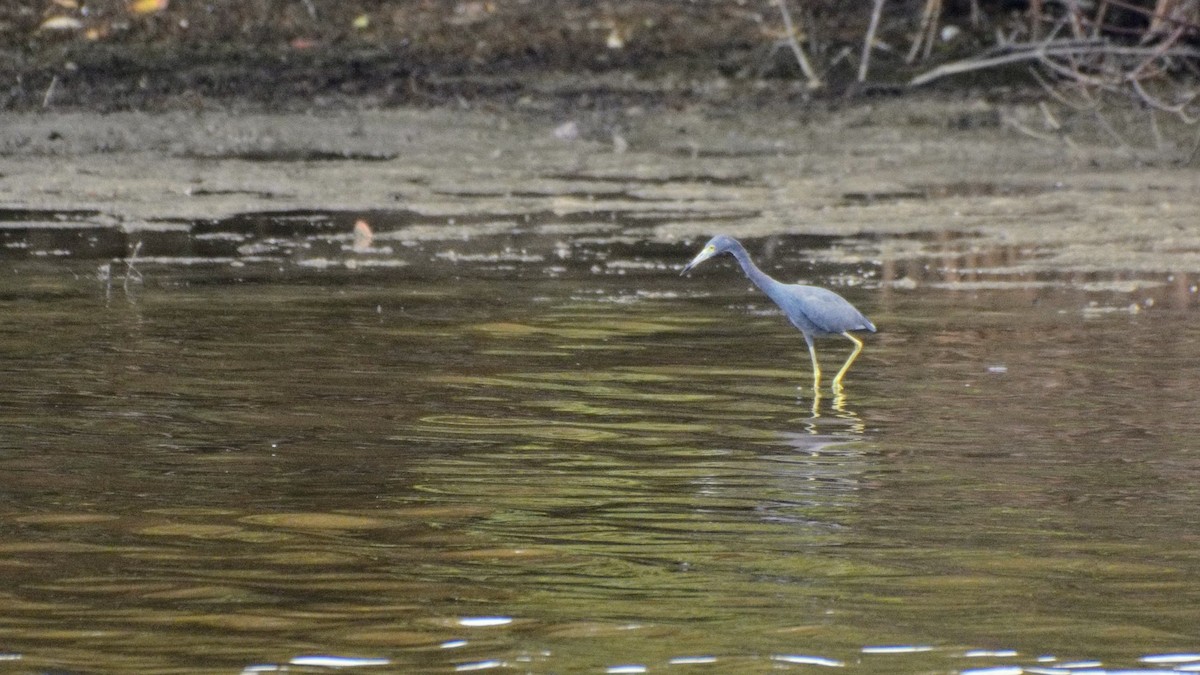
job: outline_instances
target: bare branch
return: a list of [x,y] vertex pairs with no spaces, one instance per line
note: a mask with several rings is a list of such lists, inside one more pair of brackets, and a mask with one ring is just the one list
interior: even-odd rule
[[[1110,117],[1123,106],[1145,114],[1150,139],[1161,153],[1167,150],[1167,127],[1162,125],[1158,113],[1167,113],[1183,124],[1200,126],[1200,89],[1193,83],[1200,74],[1200,44],[1192,38],[1200,33],[1200,0],[1154,0],[1147,6],[1147,0],[1029,0],[1023,33],[1033,38],[1020,43],[997,32],[995,47],[970,58],[941,65],[912,77],[910,86],[920,86],[948,76],[1027,63],[1031,76],[1053,101],[1088,117],[1122,149],[1134,150],[1129,139],[1145,139],[1143,134],[1126,135],[1129,117]],[[910,54],[911,60],[927,35],[931,13],[943,0],[925,0],[922,31]],[[1047,137],[1043,132],[1029,128],[1014,118],[1005,123],[1018,132],[1036,138]],[[1048,127],[1063,137],[1062,128],[1043,101],[1040,107]],[[1200,134],[1192,142],[1189,164],[1200,152]],[[1023,34],[1019,27],[1012,36]]]
[[796,57],[798,65],[806,78],[809,89],[816,89],[821,87],[822,83],[797,40],[795,26],[787,5],[787,0],[777,0],[785,27],[787,43]]
[[1165,145],[1163,136],[1159,127],[1157,117],[1158,111],[1153,108],[1147,110],[1150,129],[1155,142],[1156,149],[1160,152],[1164,151]]
[[926,0],[918,33],[906,58],[907,64],[915,61],[918,53],[922,51],[924,45],[924,57],[928,59],[937,30],[936,26],[941,13],[942,0]]
[[1175,45],[1186,30],[1184,26],[1179,26],[1165,39],[1161,42],[1154,52],[1146,57],[1141,64],[1128,73],[1127,78],[1131,79],[1135,79],[1141,76],[1142,72],[1150,67],[1153,62],[1161,58],[1171,47]]
[[1082,103],[1070,100],[1059,88],[1048,82],[1042,74],[1036,69],[1031,67],[1028,72],[1047,94],[1063,105],[1076,111],[1081,112],[1086,109],[1086,105]]
[[875,37],[882,11],[884,0],[874,0],[874,4],[867,32],[863,44],[862,53],[857,76],[857,81],[861,83],[865,81],[868,70],[869,62],[875,41]]
[[1065,40],[1049,43],[1015,44],[1010,47],[1011,52],[993,57],[968,59],[942,65],[915,77],[909,82],[910,86],[920,86],[946,76],[987,69],[1031,60],[1048,61],[1050,57],[1095,56],[1120,56],[1143,57],[1155,54],[1193,58],[1200,58],[1200,50],[1184,46],[1176,45],[1159,54],[1159,47],[1137,47],[1113,45],[1102,40]]
[[1147,92],[1139,80],[1132,80],[1130,85],[1144,103],[1151,108],[1176,115],[1185,123],[1190,125],[1196,123],[1200,118],[1194,117],[1187,114],[1187,108],[1200,94],[1195,92],[1191,93],[1183,103],[1171,105]]
[[1037,131],[1029,127],[1010,115],[1003,115],[1001,118],[1003,122],[1015,130],[1032,138],[1043,141],[1060,141],[1073,150],[1078,150],[1078,146],[1064,133],[1060,131],[1050,134]]
[[50,104],[59,82],[59,78],[58,75],[54,75],[45,92],[42,103],[42,108],[49,108]]

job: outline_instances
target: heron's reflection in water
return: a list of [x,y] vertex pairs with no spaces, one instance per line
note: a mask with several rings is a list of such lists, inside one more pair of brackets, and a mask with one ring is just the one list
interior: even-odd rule
[[[862,436],[865,432],[865,424],[857,412],[848,407],[846,395],[844,389],[836,389],[827,407],[829,418],[822,418],[822,404],[823,398],[818,388],[811,399],[811,416],[805,420],[803,425],[806,431],[811,434],[829,433],[832,428],[840,429],[842,435]],[[799,398],[798,403],[804,404],[803,398]]]
[[801,527],[793,541],[808,547],[810,552],[840,541],[849,521],[844,515],[857,508],[873,466],[872,447],[864,431],[865,423],[841,401],[820,399],[812,417],[808,416],[810,401],[806,398],[801,404],[803,413],[788,420],[786,426],[776,430],[770,443],[773,449],[759,456],[770,463],[768,485],[775,489],[761,489],[759,494],[771,496],[758,506],[766,521],[787,523]]

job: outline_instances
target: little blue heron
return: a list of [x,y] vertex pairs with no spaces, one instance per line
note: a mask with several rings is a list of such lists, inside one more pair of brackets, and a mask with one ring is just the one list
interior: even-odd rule
[[842,379],[863,348],[863,342],[850,331],[876,332],[874,324],[841,296],[825,288],[806,285],[781,283],[758,268],[740,242],[726,235],[717,235],[682,269],[682,275],[706,260],[724,253],[729,253],[738,261],[747,277],[779,306],[792,324],[802,332],[811,357],[814,377],[814,391],[820,388],[820,370],[813,340],[817,336],[842,335],[854,343],[854,349],[831,383],[835,391],[841,390]]

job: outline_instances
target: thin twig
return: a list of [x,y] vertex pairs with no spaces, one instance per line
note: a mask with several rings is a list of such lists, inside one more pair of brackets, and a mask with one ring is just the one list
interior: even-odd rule
[[1149,119],[1149,125],[1152,136],[1155,142],[1156,149],[1161,152],[1165,149],[1165,143],[1158,122],[1157,117],[1158,111],[1153,108],[1149,108],[1147,112]]
[[1083,88],[1080,93],[1086,98],[1091,99],[1090,112],[1099,124],[1114,140],[1122,149],[1131,150],[1132,148],[1131,144],[1122,136],[1101,111],[1100,101],[1091,95],[1087,89]]
[[1122,149],[1131,150],[1132,148],[1131,144],[1117,131],[1115,127],[1100,110],[1098,105],[1092,109],[1092,114],[1100,125],[1113,139]]
[[1092,33],[1090,37],[1094,38],[1099,37],[1105,20],[1109,5],[1108,0],[1102,0],[1097,9],[1094,16],[1092,26]]
[[138,255],[144,241],[139,240],[134,246],[132,251],[125,261],[127,267],[124,277],[123,288],[127,293],[132,275],[136,275],[136,280],[140,282],[143,281],[143,276],[135,267]]
[[1032,138],[1043,141],[1048,141],[1059,140],[1056,135],[1037,131],[1020,122],[1014,117],[1006,115],[1001,115],[1001,121],[1019,132]]
[[1061,64],[1049,58],[1042,58],[1038,61],[1046,68],[1068,80],[1077,84],[1090,86],[1100,89],[1106,89],[1114,92],[1119,90],[1117,86],[1102,78],[1085,74],[1078,63],[1068,54],[1067,59],[1072,62],[1069,67]]
[[852,48],[849,46],[844,46],[835,53],[828,61],[826,72],[827,72],[835,67],[843,61],[852,61]]
[[112,278],[111,271],[111,263],[106,263],[99,266],[98,273],[98,278],[105,283],[105,296],[106,306],[111,297]]
[[793,52],[800,68],[807,80],[808,89],[816,89],[821,87],[822,83],[797,40],[795,27],[786,0],[777,0],[785,27],[787,43]]
[[1072,30],[1072,34],[1075,39],[1086,39],[1086,34],[1083,28],[1083,13],[1078,3],[1078,0],[1066,0],[1067,10],[1067,17]]
[[1047,127],[1056,132],[1060,132],[1062,129],[1062,125],[1049,109],[1045,102],[1039,102],[1038,106],[1043,115]]
[[942,15],[943,7],[942,0],[936,0],[936,6],[932,20],[929,25],[922,56],[923,60],[928,60],[930,56],[938,35],[938,23]]
[[1192,117],[1186,113],[1186,109],[1200,94],[1193,93],[1182,103],[1174,105],[1168,104],[1160,99],[1148,93],[1144,88],[1139,80],[1132,80],[1131,85],[1142,101],[1151,108],[1171,113],[1179,117],[1181,121],[1188,125],[1195,124],[1200,118]]
[[874,0],[872,12],[867,32],[863,44],[862,53],[857,76],[857,81],[861,83],[865,81],[867,75],[870,57],[874,47],[875,37],[882,11],[883,5],[885,0]]
[[926,0],[923,9],[917,36],[914,41],[906,58],[906,63],[913,63],[922,47],[927,41],[930,45],[924,49],[927,58],[932,45],[933,35],[936,31],[936,19],[940,12],[941,0]]
[[51,100],[59,82],[59,78],[58,75],[54,75],[43,97],[42,106],[44,109],[50,107]]
[[1141,76],[1143,71],[1147,69],[1151,63],[1162,57],[1162,55],[1178,42],[1185,32],[1185,27],[1181,26],[1175,29],[1172,34],[1162,41],[1153,53],[1149,55],[1135,68],[1126,76],[1129,79],[1135,79]]
[[1043,133],[1030,128],[1011,116],[1006,115],[1001,118],[1003,122],[1007,124],[1017,131],[1021,133],[1041,141],[1060,141],[1065,145],[1072,150],[1078,150],[1078,147],[1065,133],[1059,132],[1052,134]]
[[1034,79],[1043,89],[1047,94],[1067,107],[1077,111],[1083,111],[1087,108],[1084,104],[1069,100],[1065,94],[1045,79],[1045,78],[1036,68],[1030,67],[1029,72]]

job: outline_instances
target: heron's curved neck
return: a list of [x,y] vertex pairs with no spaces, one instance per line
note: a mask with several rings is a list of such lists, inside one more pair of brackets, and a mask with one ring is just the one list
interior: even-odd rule
[[773,290],[781,284],[756,266],[745,249],[739,243],[737,247],[730,249],[730,253],[737,259],[747,277],[759,288],[770,296]]

